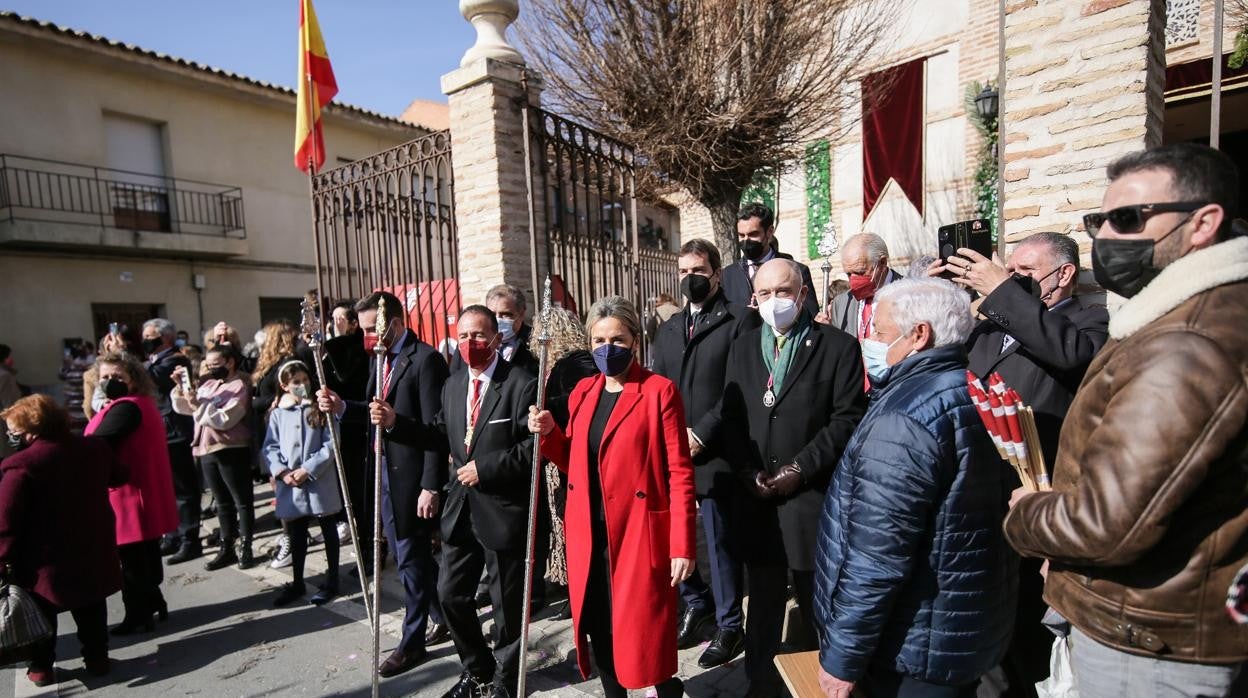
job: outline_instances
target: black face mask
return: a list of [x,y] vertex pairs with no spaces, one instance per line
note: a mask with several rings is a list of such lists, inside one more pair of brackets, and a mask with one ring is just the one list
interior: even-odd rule
[[145,354],[150,355],[156,353],[161,347],[163,343],[161,339],[142,339],[141,346]]
[[1127,298],[1135,296],[1159,274],[1160,270],[1153,266],[1155,243],[1152,239],[1126,239],[1094,238],[1092,256],[1094,277],[1098,284],[1107,290]]
[[755,260],[761,257],[765,254],[767,247],[760,241],[746,238],[746,240],[739,242],[739,248],[742,254],[748,259]]
[[690,273],[683,278],[680,284],[681,292],[691,303],[700,304],[709,296],[711,289],[711,284],[708,277],[697,274]]
[[110,400],[116,400],[129,394],[129,386],[123,381],[114,378],[110,378],[102,383],[104,395]]
[[1157,240],[1097,237],[1093,239],[1092,257],[1094,278],[1106,290],[1130,299],[1137,294],[1161,273],[1161,269],[1153,265],[1156,244],[1167,238],[1193,218],[1190,214]]
[[19,451],[27,447],[28,445],[22,437],[22,435],[11,432],[7,434],[7,443],[10,448],[15,451]]
[[1043,293],[1042,288],[1042,282],[1055,274],[1061,270],[1061,266],[1060,266],[1037,280],[1030,276],[1016,273],[1013,276],[1014,281],[1018,284],[1033,297],[1039,300],[1044,301],[1056,291],[1056,287],[1047,293]]
[[207,374],[209,378],[217,380],[223,381],[229,376],[229,371],[227,367],[218,367],[209,370]]

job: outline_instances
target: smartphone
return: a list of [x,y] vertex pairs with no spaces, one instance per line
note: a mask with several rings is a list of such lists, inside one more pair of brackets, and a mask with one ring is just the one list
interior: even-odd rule
[[109,325],[109,334],[116,336],[120,334],[120,330],[118,322],[111,322]]
[[189,369],[184,368],[181,374],[181,381],[183,393],[188,394],[193,392],[193,391],[189,376]]
[[956,256],[958,248],[969,248],[990,259],[994,253],[990,219],[974,219],[941,226],[938,230],[938,249],[942,264],[947,264],[949,257]]

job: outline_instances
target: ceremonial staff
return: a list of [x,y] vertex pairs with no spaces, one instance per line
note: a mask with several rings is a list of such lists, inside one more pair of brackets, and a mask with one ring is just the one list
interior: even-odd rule
[[[540,453],[540,435],[534,435],[529,502],[529,517],[526,536],[526,549],[521,632],[516,696],[521,697],[525,696],[531,596],[532,596],[538,509],[539,484],[542,473],[542,459]],[[551,281],[548,273],[543,286],[540,315],[541,329],[538,339],[540,344],[538,386],[536,397],[536,406],[539,411],[544,408],[549,355],[551,307]]]
[[817,246],[817,252],[825,259],[820,268],[823,273],[823,308],[824,312],[830,313],[831,294],[830,287],[831,256],[839,250],[839,244],[836,238],[835,227],[829,220],[823,227],[823,231]]
[[[382,474],[384,450],[383,435],[383,427],[379,424],[374,426],[374,465],[373,572],[372,606],[379,611],[380,607],[381,586],[379,582],[382,562],[381,541],[384,533],[382,529]],[[385,399],[387,374],[386,359],[389,350],[384,340],[389,326],[385,298],[379,300],[376,318],[376,332],[378,339],[374,349],[376,362],[375,373],[376,401],[381,403]],[[378,615],[378,621],[373,626],[372,649],[372,698],[379,697],[380,619]]]
[[[357,560],[362,560],[356,519],[347,483],[347,475],[340,447],[338,427],[335,415],[327,415],[327,427],[329,431],[331,447],[336,467],[351,537]],[[302,305],[302,330],[313,355],[318,382],[321,387],[327,387],[325,370],[320,348],[322,344],[322,327],[317,302],[307,296]],[[375,627],[377,622],[372,610],[374,606],[370,603],[368,581],[365,570],[358,569],[365,609],[371,625]]]

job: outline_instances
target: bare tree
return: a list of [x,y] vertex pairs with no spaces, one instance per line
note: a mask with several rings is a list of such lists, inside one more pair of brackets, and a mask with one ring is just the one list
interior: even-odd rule
[[758,170],[801,158],[804,146],[816,137],[834,140],[852,124],[842,117],[860,101],[854,84],[879,51],[887,51],[886,33],[894,26],[901,0],[532,0],[525,4],[519,32],[529,60],[543,75],[551,108],[636,147],[645,165],[643,180],[651,194],[684,189],[710,210],[718,246],[728,255],[735,251],[735,217],[742,193]]

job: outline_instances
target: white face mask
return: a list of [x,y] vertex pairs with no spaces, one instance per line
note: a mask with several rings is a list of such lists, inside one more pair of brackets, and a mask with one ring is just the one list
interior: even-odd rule
[[498,331],[502,336],[502,342],[509,342],[515,337],[515,333],[514,329],[515,325],[515,320],[508,318],[497,318]]
[[781,332],[787,331],[795,322],[798,316],[799,310],[797,303],[794,299],[773,296],[759,303],[758,311],[764,322],[774,329]]

